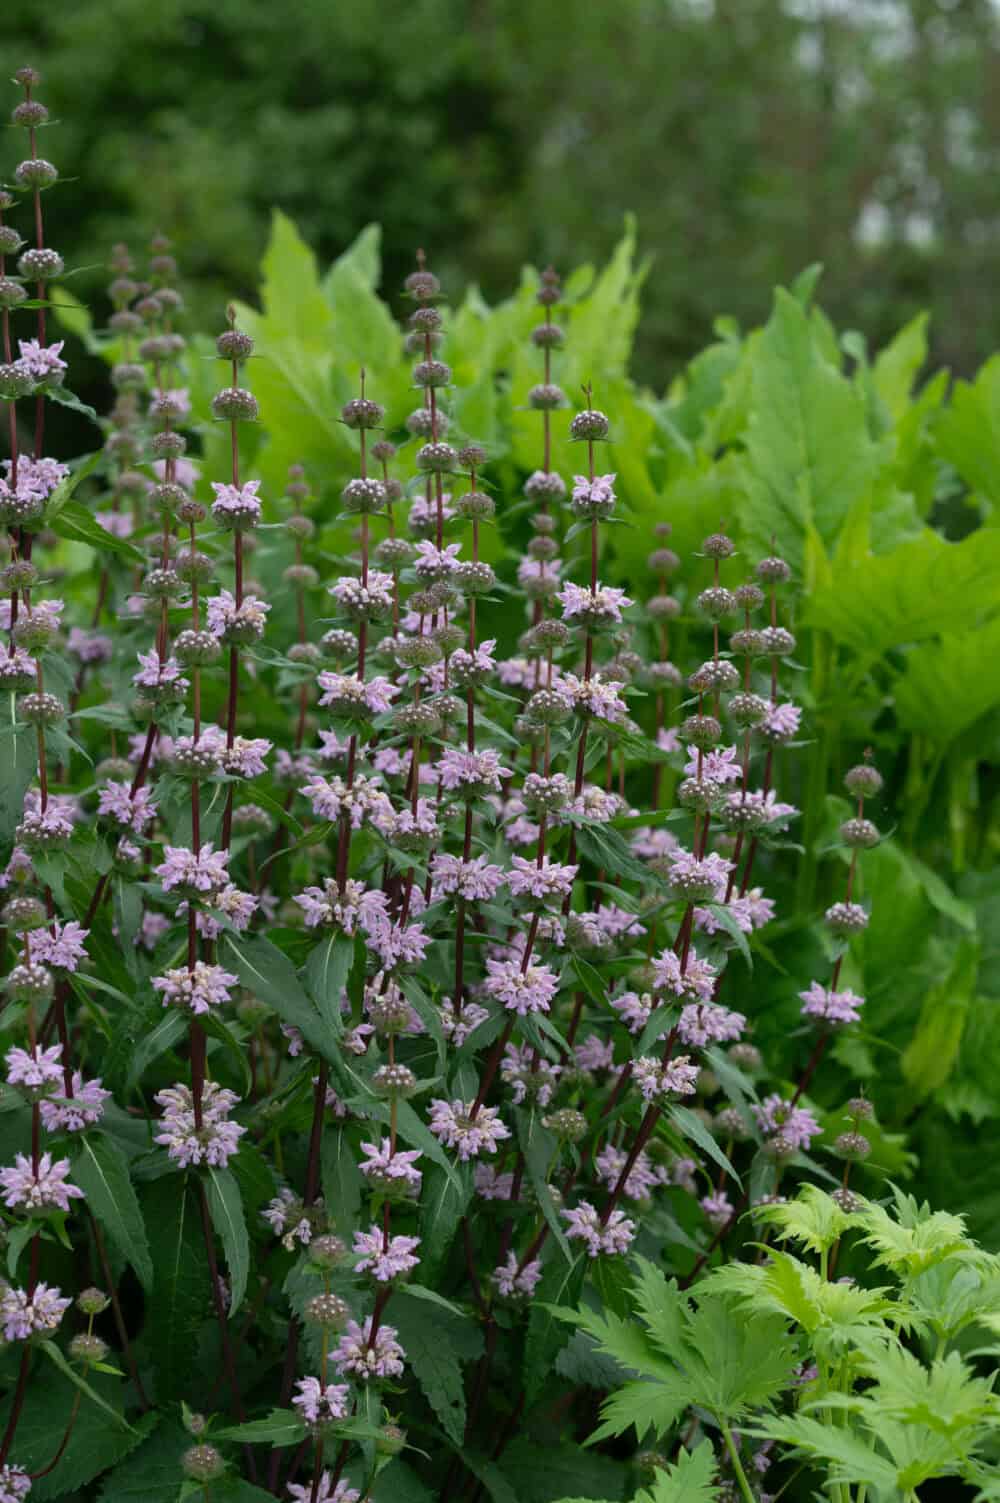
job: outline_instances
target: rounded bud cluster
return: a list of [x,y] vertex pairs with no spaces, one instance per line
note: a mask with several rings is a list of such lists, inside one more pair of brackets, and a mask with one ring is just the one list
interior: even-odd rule
[[32,129],[42,126],[46,123],[49,117],[49,112],[46,106],[37,100],[24,100],[15,106],[11,114],[12,123],[23,128]]
[[283,572],[283,580],[297,588],[313,588],[319,583],[319,572],[311,565],[303,563],[287,566]]
[[834,1143],[834,1147],[837,1153],[848,1160],[859,1161],[867,1157],[871,1151],[871,1144],[868,1138],[858,1132],[852,1131],[838,1135]]
[[870,1100],[864,1097],[857,1097],[849,1100],[847,1104],[847,1113],[857,1120],[872,1120],[874,1116],[874,1108]]
[[565,337],[563,329],[554,323],[547,323],[539,325],[532,329],[530,336],[533,344],[540,348],[548,348],[553,349],[561,347]]
[[567,807],[572,797],[573,786],[568,777],[561,773],[551,774],[547,776],[537,773],[528,773],[525,777],[521,795],[525,806],[530,812],[551,814],[560,812]]
[[563,1108],[545,1116],[542,1120],[545,1127],[563,1141],[573,1143],[580,1141],[586,1133],[588,1126],[587,1119],[582,1112],[571,1108]]
[[439,711],[435,706],[425,701],[418,704],[400,705],[392,710],[392,722],[395,729],[408,734],[424,736],[436,735],[441,728],[441,719]]
[[681,673],[674,663],[665,660],[648,664],[644,668],[643,677],[646,683],[650,686],[657,689],[663,689],[677,686],[683,681]]
[[372,1086],[377,1094],[388,1099],[406,1099],[414,1093],[418,1085],[417,1077],[407,1066],[397,1063],[387,1063],[377,1068],[372,1077]]
[[755,584],[750,581],[737,587],[733,592],[735,598],[740,608],[746,611],[757,609],[764,603],[765,597],[764,592]]
[[113,780],[120,781],[130,781],[134,771],[132,765],[126,758],[118,757],[108,757],[99,762],[96,769],[96,775],[99,781]]
[[722,725],[715,717],[708,715],[691,715],[683,721],[678,731],[678,736],[680,740],[702,749],[707,749],[717,744],[722,739]]
[[724,559],[732,556],[735,552],[735,542],[721,531],[705,538],[702,547],[702,553],[714,559]]
[[18,186],[33,189],[43,190],[53,185],[58,179],[59,174],[57,168],[49,161],[37,157],[22,161],[15,170],[14,177]]
[[108,1346],[100,1337],[92,1334],[80,1333],[72,1338],[69,1344],[69,1353],[71,1358],[85,1367],[104,1360],[108,1353]]
[[524,486],[525,496],[529,499],[544,502],[561,500],[565,498],[567,489],[564,479],[556,472],[538,470],[528,477]]
[[766,718],[769,707],[768,701],[753,693],[741,692],[733,695],[729,701],[727,708],[730,716],[736,724],[744,727],[758,725]]
[[20,275],[31,281],[44,282],[54,279],[62,275],[65,269],[63,258],[57,251],[47,248],[31,248],[22,254],[18,262],[18,270]]
[[182,1454],[181,1465],[185,1477],[196,1482],[206,1483],[221,1477],[225,1471],[225,1462],[220,1452],[211,1444],[203,1443],[189,1448]]
[[306,642],[297,642],[290,645],[286,654],[290,662],[296,663],[315,664],[319,662],[322,656],[320,647],[316,643]]
[[778,556],[770,556],[763,559],[758,563],[756,571],[759,579],[770,584],[787,582],[791,576],[791,571],[787,563]]
[[241,363],[252,355],[254,348],[254,341],[248,334],[236,328],[231,328],[224,331],[217,337],[216,344],[217,353],[220,358]]
[[851,902],[837,902],[827,909],[824,915],[825,922],[834,933],[846,937],[863,931],[868,925],[868,914],[862,905]]
[[765,651],[764,639],[761,631],[757,629],[744,627],[732,633],[729,640],[732,651],[738,655],[749,657],[762,655]]
[[158,425],[167,426],[181,422],[186,415],[185,403],[169,393],[161,393],[156,395],[149,407],[149,415]]
[[396,640],[394,647],[394,655],[401,666],[409,668],[425,668],[439,661],[442,656],[441,647],[433,637],[425,634],[412,637],[402,637]]
[[781,627],[768,626],[762,629],[761,634],[763,652],[772,656],[787,656],[795,650],[796,640],[792,633]]
[[61,700],[56,696],[47,692],[36,692],[25,694],[19,701],[19,714],[30,724],[45,726],[57,724],[65,718],[66,710]]
[[47,1002],[54,994],[54,985],[51,973],[43,966],[30,963],[20,963],[12,968],[3,983],[10,998],[31,1003]]
[[436,360],[425,360],[420,362],[414,367],[412,372],[414,384],[419,387],[428,388],[441,388],[450,384],[452,375],[450,367],[444,362]]
[[7,255],[12,255],[17,253],[25,242],[15,228],[9,225],[0,225],[0,254]]
[[153,435],[150,444],[153,455],[157,458],[165,459],[174,459],[183,456],[186,451],[187,445],[186,441],[182,435],[173,431],[162,431]]
[[494,587],[496,583],[495,571],[490,564],[480,561],[461,561],[452,572],[450,580],[461,594],[468,596],[478,596],[488,594]]
[[565,394],[560,386],[554,383],[543,383],[533,386],[528,392],[528,403],[531,408],[537,410],[554,410],[563,406],[566,401]]
[[20,283],[8,277],[0,277],[0,308],[8,309],[13,308],[27,300],[27,291]]
[[330,1232],[314,1238],[309,1247],[309,1261],[321,1270],[331,1270],[344,1262],[347,1256],[347,1248],[340,1237]]
[[732,664],[724,659],[712,659],[702,664],[688,679],[689,686],[699,692],[718,691],[729,691],[738,687],[740,681],[738,672]]
[[491,519],[495,514],[495,503],[492,497],[483,491],[474,490],[465,493],[457,498],[454,503],[456,514],[468,520],[476,520]]
[[9,364],[0,364],[0,400],[15,401],[31,392],[35,384],[34,378],[22,362],[16,361]]
[[406,1432],[394,1423],[387,1423],[380,1428],[375,1441],[375,1447],[376,1453],[387,1456],[396,1456],[405,1448],[406,1440]]
[[183,580],[189,583],[196,579],[202,582],[211,579],[215,567],[213,559],[208,555],[196,549],[188,549],[178,553],[174,565],[176,574]]
[[415,461],[418,468],[427,473],[445,473],[454,471],[457,464],[457,454],[452,446],[444,442],[430,442],[421,446],[417,451]]
[[536,294],[536,301],[543,306],[550,307],[558,303],[562,297],[562,292],[559,277],[553,267],[549,266],[541,274],[540,286]]
[[647,564],[651,571],[661,575],[667,575],[673,572],[679,567],[680,561],[679,556],[670,548],[662,547],[654,550],[648,555]]
[[648,599],[645,609],[650,618],[655,621],[672,619],[678,616],[681,608],[678,600],[674,596],[667,594],[657,594]]
[[217,638],[210,631],[187,628],[178,633],[174,643],[174,652],[180,663],[187,666],[202,666],[217,662],[221,654],[221,646]]
[[703,591],[697,596],[696,603],[699,609],[713,621],[717,621],[728,615],[733,614],[736,609],[736,601],[732,592],[720,586],[714,586]]
[[286,532],[294,538],[300,541],[307,541],[312,539],[316,530],[314,522],[307,516],[300,514],[294,514],[285,520],[284,525]]
[[221,769],[221,756],[210,741],[199,741],[189,745],[175,746],[171,754],[170,765],[173,772],[179,776],[195,780],[212,777]]
[[438,295],[440,291],[440,284],[437,277],[422,267],[406,278],[404,285],[406,293],[415,300],[423,302],[429,301]]
[[844,784],[848,791],[856,797],[871,797],[877,795],[883,786],[883,778],[876,768],[870,763],[866,762],[849,769],[844,778]]
[[413,545],[405,538],[396,537],[383,539],[372,552],[376,561],[391,571],[395,571],[406,565],[414,555]]
[[357,639],[353,632],[345,628],[333,628],[325,633],[321,639],[321,647],[328,655],[338,659],[353,656],[357,651]]
[[549,689],[540,689],[533,694],[526,705],[526,715],[539,725],[558,725],[563,723],[570,717],[572,710],[565,697],[556,691]]
[[106,1294],[95,1287],[88,1287],[79,1293],[76,1299],[77,1308],[85,1315],[94,1316],[101,1314],[109,1307],[110,1301]]
[[408,324],[413,331],[423,334],[433,334],[441,328],[443,321],[440,311],[434,307],[427,306],[416,309],[409,317]]
[[757,1071],[762,1068],[763,1060],[760,1050],[753,1044],[746,1042],[737,1042],[730,1049],[728,1055],[729,1059],[740,1068],[749,1071]]
[[182,583],[174,567],[161,567],[149,571],[143,579],[143,592],[154,599],[169,599],[180,595]]
[[4,906],[0,916],[3,926],[19,933],[31,931],[43,926],[47,923],[47,913],[44,905],[39,899],[29,896],[12,897]]
[[839,828],[840,837],[845,844],[852,848],[871,848],[878,844],[880,839],[880,834],[876,825],[868,819],[855,817],[843,822]]
[[223,389],[212,398],[211,407],[213,416],[218,420],[255,422],[260,414],[257,399],[249,390],[234,386]]
[[384,418],[385,412],[384,407],[373,401],[362,397],[350,400],[343,406],[341,415],[343,421],[349,428],[369,430],[379,427]]
[[414,410],[407,418],[405,426],[412,435],[425,438],[436,437],[441,438],[446,435],[450,426],[448,415],[439,409],[434,414],[428,405]]
[[570,438],[579,441],[600,441],[607,438],[611,426],[606,415],[598,410],[587,409],[577,413],[572,420],[570,426]]
[[730,1106],[721,1110],[716,1116],[713,1124],[717,1137],[737,1141],[743,1141],[750,1137],[749,1130],[739,1110],[734,1107]]
[[327,1331],[337,1331],[342,1329],[350,1317],[350,1310],[345,1301],[333,1293],[323,1293],[310,1298],[305,1307],[305,1316],[307,1321]]
[[377,998],[370,1004],[369,1015],[377,1034],[382,1037],[399,1034],[409,1026],[411,1015],[410,1005],[399,989],[393,988]]
[[385,486],[378,479],[355,477],[346,484],[341,492],[341,501],[346,511],[355,514],[372,514],[381,510],[385,503]]
[[545,655],[549,649],[557,650],[567,645],[573,634],[564,621],[554,618],[548,618],[541,621],[527,632],[522,640],[525,651],[534,656]]
[[143,365],[130,362],[119,362],[112,367],[111,374],[112,385],[119,391],[140,390],[146,385],[146,373]]
[[783,1133],[779,1132],[765,1139],[762,1145],[762,1151],[769,1157],[777,1161],[786,1160],[794,1157],[797,1151],[795,1144]]

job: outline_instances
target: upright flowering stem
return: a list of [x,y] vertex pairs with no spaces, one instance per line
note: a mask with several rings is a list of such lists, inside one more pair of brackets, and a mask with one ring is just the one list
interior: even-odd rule
[[[213,415],[219,420],[228,422],[230,427],[231,487],[236,494],[241,492],[238,431],[240,422],[257,421],[258,405],[252,393],[239,385],[240,367],[253,352],[253,341],[236,326],[235,309],[229,308],[229,329],[219,336],[217,343],[219,358],[229,361],[231,368],[231,385],[217,393],[212,402]],[[231,752],[234,747],[239,697],[240,632],[234,628],[230,633],[228,684],[225,725],[226,748]],[[244,558],[242,524],[233,527],[234,617],[238,623],[244,606]],[[231,845],[234,787],[231,782],[227,790],[221,830],[221,847],[228,851]]]

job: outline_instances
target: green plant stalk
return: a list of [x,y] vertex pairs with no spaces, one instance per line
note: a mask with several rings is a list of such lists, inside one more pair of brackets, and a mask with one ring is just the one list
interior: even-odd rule
[[720,1419],[721,1432],[740,1491],[746,1503],[757,1503],[739,1457],[729,1426]]
[[797,890],[797,907],[799,912],[809,912],[814,908],[818,859],[815,847],[819,832],[828,780],[831,735],[824,706],[831,672],[833,651],[829,635],[817,630],[813,636],[813,659],[811,677],[811,690],[816,711],[815,718],[817,736],[810,750],[806,787],[803,799],[803,844],[805,849],[800,862]]

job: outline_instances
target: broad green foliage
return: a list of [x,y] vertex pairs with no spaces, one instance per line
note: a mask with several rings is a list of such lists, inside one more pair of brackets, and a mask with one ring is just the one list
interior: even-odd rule
[[[593,1441],[633,1428],[669,1451],[668,1437],[691,1404],[698,1406],[709,1437],[668,1467],[663,1457],[649,1492],[636,1492],[636,1503],[709,1503],[723,1474],[733,1476],[746,1503],[758,1496],[747,1480],[755,1471],[732,1443],[731,1421],[739,1417],[742,1436],[774,1447],[768,1461],[784,1463],[780,1476],[791,1482],[796,1458],[823,1495],[849,1503],[912,1503],[921,1484],[931,1478],[960,1478],[983,1498],[993,1497],[999,1477],[993,1440],[1000,1417],[995,1347],[978,1352],[991,1358],[986,1366],[952,1344],[960,1333],[977,1324],[981,1334],[998,1330],[1000,1258],[985,1252],[968,1237],[960,1218],[932,1211],[896,1189],[889,1206],[861,1201],[848,1213],[816,1186],[805,1186],[793,1202],[762,1207],[753,1219],[819,1262],[771,1248],[752,1263],[732,1263],[708,1275],[693,1300],[640,1257],[630,1289],[631,1320],[580,1309],[574,1318],[623,1369],[639,1373],[607,1398]],[[834,1280],[832,1257],[853,1245],[856,1280]],[[888,1271],[890,1283],[876,1286],[869,1276]],[[711,1442],[717,1427],[729,1458]]]

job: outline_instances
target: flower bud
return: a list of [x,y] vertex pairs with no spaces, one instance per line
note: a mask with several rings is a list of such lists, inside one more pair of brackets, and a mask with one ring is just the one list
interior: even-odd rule
[[212,399],[211,411],[216,420],[253,422],[258,419],[259,409],[257,400],[251,391],[234,386],[220,390]]
[[107,1309],[110,1303],[108,1296],[102,1291],[94,1287],[88,1287],[79,1293],[76,1300],[77,1308],[84,1314],[90,1316],[99,1315]]
[[653,621],[673,619],[680,613],[680,603],[676,598],[668,594],[657,594],[648,599],[645,606],[646,612]]
[[736,601],[732,592],[722,587],[716,586],[704,590],[697,596],[696,606],[713,621],[718,621],[727,615],[733,614],[736,609]]
[[47,1002],[54,994],[54,985],[52,975],[44,966],[22,963],[13,967],[3,982],[7,994],[11,999],[31,1003]]
[[81,1333],[73,1337],[69,1344],[69,1352],[71,1359],[86,1367],[98,1362],[103,1362],[108,1353],[108,1345],[99,1337],[92,1334]]
[[427,473],[444,473],[454,471],[457,465],[457,454],[453,447],[447,443],[438,441],[424,444],[417,450],[415,461],[418,468]]
[[876,768],[870,763],[866,762],[849,769],[844,778],[844,784],[848,791],[856,797],[873,797],[883,788],[883,778]]
[[702,552],[709,557],[721,560],[732,556],[735,552],[735,542],[724,533],[720,532],[707,536],[702,545]]
[[214,634],[206,630],[187,628],[178,633],[174,643],[174,652],[179,662],[186,666],[202,666],[216,662],[221,655],[221,646]]
[[784,560],[775,556],[763,558],[758,564],[756,572],[759,578],[767,583],[785,583],[791,578],[791,570]]
[[372,1075],[372,1087],[377,1094],[388,1099],[405,1099],[412,1095],[417,1088],[418,1082],[414,1073],[407,1066],[396,1063],[381,1065]]
[[870,820],[863,818],[852,818],[841,824],[839,830],[841,840],[848,846],[852,848],[871,848],[878,844],[881,837],[877,826]]
[[451,383],[451,369],[446,363],[436,360],[424,360],[415,365],[412,372],[414,384],[419,387],[428,388],[442,388]]
[[31,248],[22,254],[17,263],[20,275],[33,282],[45,282],[57,278],[63,274],[65,268],[62,256],[54,250],[46,248]]
[[576,414],[570,424],[570,438],[579,441],[600,441],[606,439],[610,428],[609,420],[604,413],[597,410],[583,410]]
[[566,397],[561,387],[554,383],[540,383],[532,387],[528,393],[528,406],[535,410],[555,410],[566,404]]
[[19,933],[29,932],[45,926],[49,920],[45,906],[39,899],[29,896],[19,896],[11,899],[4,905],[0,919],[4,927]]
[[871,1152],[871,1144],[867,1137],[855,1130],[838,1135],[834,1143],[835,1151],[844,1158],[853,1161],[860,1161],[866,1158]]
[[372,514],[381,510],[385,504],[385,486],[378,479],[355,477],[346,484],[341,492],[341,502],[347,512],[358,514]]
[[225,1473],[225,1462],[220,1452],[211,1444],[203,1443],[192,1447],[183,1453],[181,1460],[182,1471],[186,1477],[194,1481],[205,1483],[215,1480]]
[[26,188],[43,190],[53,185],[57,180],[59,175],[56,167],[45,159],[36,157],[22,161],[15,169],[14,178],[18,186]]
[[322,1293],[310,1299],[305,1306],[305,1317],[308,1322],[328,1331],[339,1331],[345,1326],[350,1316],[350,1310],[344,1300],[331,1293]]
[[715,717],[708,715],[691,715],[683,721],[678,731],[679,739],[701,749],[707,749],[717,744],[722,738],[722,726]]
[[343,1263],[347,1256],[347,1249],[341,1238],[333,1234],[324,1234],[313,1239],[309,1246],[309,1261],[318,1268],[324,1271],[329,1271]]
[[373,429],[380,426],[385,416],[385,409],[377,403],[365,398],[356,398],[347,402],[343,407],[341,413],[342,420],[350,429]]
[[787,656],[795,650],[796,640],[793,634],[781,627],[773,627],[769,626],[762,629],[761,634],[763,650],[766,654],[773,656]]
[[241,363],[252,355],[254,348],[254,340],[244,332],[236,328],[231,328],[224,331],[217,337],[216,348],[219,357],[226,360]]
[[587,1132],[588,1124],[584,1114],[572,1108],[562,1108],[542,1118],[543,1126],[552,1132],[559,1138],[567,1142],[574,1143],[580,1141]]
[[18,704],[19,715],[29,723],[38,726],[49,726],[57,724],[65,718],[66,710],[62,702],[53,694],[37,691],[23,695]]

